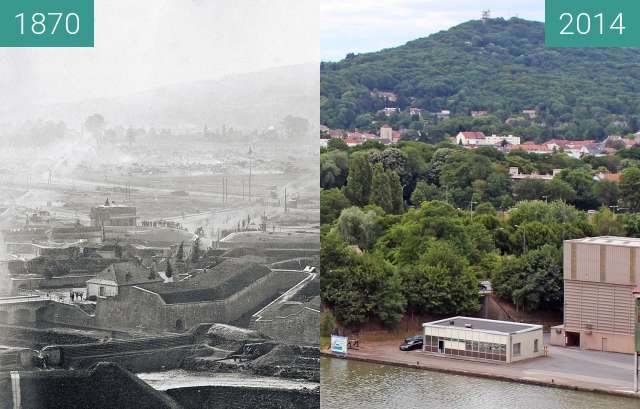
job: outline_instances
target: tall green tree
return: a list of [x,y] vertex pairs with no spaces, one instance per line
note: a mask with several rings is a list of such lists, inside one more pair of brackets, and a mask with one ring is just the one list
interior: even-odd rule
[[347,179],[347,184],[345,190],[346,197],[354,204],[360,206],[364,206],[369,203],[369,196],[371,191],[372,179],[372,169],[366,153],[362,152],[352,155],[349,167],[349,173]]

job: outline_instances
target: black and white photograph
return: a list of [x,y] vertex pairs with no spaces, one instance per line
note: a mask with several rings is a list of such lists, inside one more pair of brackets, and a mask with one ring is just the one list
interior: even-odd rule
[[317,2],[305,0],[171,1],[110,2],[95,0],[95,45],[91,48],[0,48],[0,387],[0,408],[51,408],[319,408],[320,223],[319,176],[319,26]]

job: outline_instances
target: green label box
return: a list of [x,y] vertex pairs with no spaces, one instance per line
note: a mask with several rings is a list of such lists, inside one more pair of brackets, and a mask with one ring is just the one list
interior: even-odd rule
[[0,0],[0,47],[94,47],[94,0]]
[[547,47],[640,47],[640,1],[636,0],[546,0],[545,7],[545,41]]

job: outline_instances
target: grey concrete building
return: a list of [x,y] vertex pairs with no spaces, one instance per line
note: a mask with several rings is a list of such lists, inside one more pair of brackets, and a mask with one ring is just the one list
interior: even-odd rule
[[634,312],[633,289],[640,284],[640,239],[623,237],[603,236],[564,241],[564,325],[553,327],[551,334],[551,343],[555,345],[576,346],[586,349],[630,353],[634,352]]

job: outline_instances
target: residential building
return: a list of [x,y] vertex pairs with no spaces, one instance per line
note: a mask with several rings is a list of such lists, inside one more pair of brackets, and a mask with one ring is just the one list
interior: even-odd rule
[[536,110],[534,109],[524,109],[522,112],[523,114],[527,116],[531,119],[535,119],[537,116]]
[[456,137],[456,144],[461,145],[481,145],[486,137],[484,133],[482,132],[464,131],[466,132],[459,132]]
[[434,355],[449,356],[457,358],[495,362],[509,363],[542,356],[544,352],[543,337],[543,327],[539,325],[458,316],[423,324],[424,338],[422,351]]
[[465,146],[491,146],[500,147],[504,143],[511,145],[520,145],[520,137],[511,135],[503,136],[493,135],[487,136],[482,132],[459,132],[456,138],[456,143]]
[[136,207],[115,204],[107,199],[104,205],[91,208],[90,216],[93,226],[136,226],[136,222],[137,218],[136,213]]
[[476,117],[480,117],[488,115],[488,111],[484,110],[479,110],[481,111],[471,111],[471,116],[475,118]]
[[623,237],[603,236],[569,240],[564,240],[564,324],[551,329],[551,343],[555,345],[576,346],[585,349],[629,353],[634,352],[634,337],[635,325],[633,291],[640,283],[640,239]]
[[162,278],[139,263],[135,262],[122,262],[112,264],[96,275],[96,277],[87,281],[87,296],[110,297],[116,296],[121,292],[123,287],[129,287],[149,283],[163,282]]

